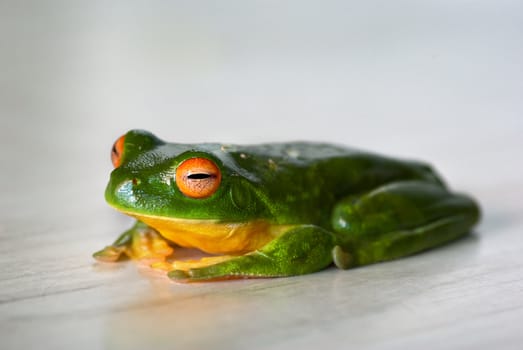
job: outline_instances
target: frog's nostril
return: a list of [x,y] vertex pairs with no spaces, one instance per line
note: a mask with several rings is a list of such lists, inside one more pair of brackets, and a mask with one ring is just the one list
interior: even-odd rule
[[141,184],[141,180],[137,178],[131,178],[120,182],[120,183],[118,186],[118,188],[128,190],[133,189],[131,188]]

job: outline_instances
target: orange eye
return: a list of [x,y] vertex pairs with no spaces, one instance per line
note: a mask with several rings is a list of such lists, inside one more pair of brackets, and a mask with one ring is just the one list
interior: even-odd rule
[[187,197],[199,199],[208,197],[215,193],[219,186],[221,181],[221,172],[214,162],[205,158],[191,158],[182,162],[178,167],[176,171],[176,183],[181,192]]
[[124,136],[119,137],[114,144],[111,151],[111,160],[115,168],[119,167],[121,164],[123,151],[124,147],[125,135],[122,135]]

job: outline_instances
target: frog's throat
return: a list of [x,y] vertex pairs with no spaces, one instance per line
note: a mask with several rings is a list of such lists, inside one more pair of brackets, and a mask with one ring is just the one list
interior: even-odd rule
[[215,220],[207,220],[172,218],[167,217],[133,213],[124,211],[125,214],[132,216],[158,231],[163,237],[175,243],[180,246],[190,248],[196,248],[207,253],[214,254],[226,254],[237,255],[244,254],[259,249],[291,228],[293,225],[280,225],[272,224],[264,220],[255,220],[242,223],[238,222],[222,222]]

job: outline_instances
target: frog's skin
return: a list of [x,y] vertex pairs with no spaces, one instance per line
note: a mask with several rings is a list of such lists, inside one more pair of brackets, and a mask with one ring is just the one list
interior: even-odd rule
[[[430,167],[422,163],[394,159],[324,143],[283,143],[246,146],[214,144],[186,144],[166,143],[145,130],[131,130],[116,142],[112,153],[114,168],[105,195],[107,202],[120,211],[137,219],[137,224],[118,238],[113,244],[93,255],[101,261],[116,261],[124,254],[134,259],[155,259],[154,267],[167,270],[170,278],[182,281],[195,281],[234,278],[291,276],[310,273],[324,269],[333,263],[343,269],[389,260],[413,254],[445,243],[466,234],[479,219],[479,209],[475,201],[464,195],[451,192]],[[173,254],[175,259],[177,246],[195,248],[215,256],[189,261],[166,259]]]

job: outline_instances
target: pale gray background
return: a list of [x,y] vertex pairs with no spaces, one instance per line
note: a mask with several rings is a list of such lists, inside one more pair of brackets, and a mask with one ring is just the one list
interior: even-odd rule
[[[521,1],[198,1],[176,2],[128,1],[0,1],[0,336],[2,349],[50,348],[100,349],[104,348],[255,349],[317,348],[398,349],[453,349],[520,348],[522,342],[523,300],[523,167],[521,154],[523,150],[523,7]],[[440,249],[406,259],[348,271],[329,270],[309,276],[283,279],[180,285],[131,262],[110,266],[96,264],[89,255],[115,238],[130,222],[105,205],[102,194],[110,171],[109,150],[115,138],[130,128],[147,128],[165,139],[180,142],[215,141],[237,143],[298,139],[331,141],[403,157],[428,159],[444,174],[451,186],[476,195],[485,210],[483,222],[472,236]]]

